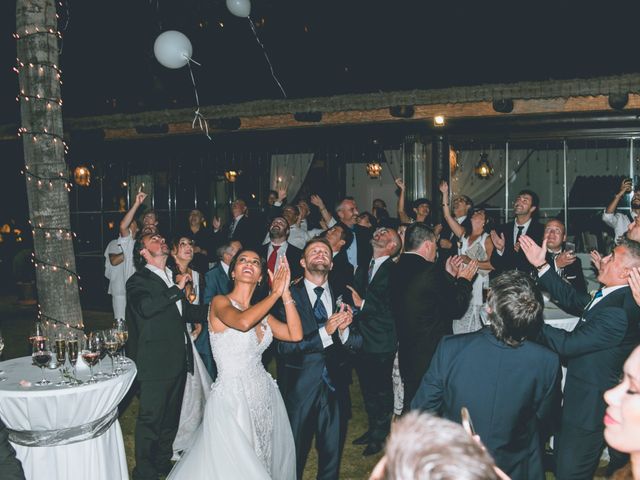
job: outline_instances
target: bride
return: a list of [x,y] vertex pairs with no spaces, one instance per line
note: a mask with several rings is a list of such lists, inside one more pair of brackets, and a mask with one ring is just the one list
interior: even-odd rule
[[[231,263],[229,269],[234,289],[226,296],[216,296],[212,301],[209,313],[209,332],[212,351],[218,370],[218,376],[208,397],[202,426],[195,436],[194,443],[172,470],[168,479],[239,479],[258,480],[265,479],[292,480],[296,478],[295,446],[289,422],[282,398],[275,382],[261,364],[261,355],[274,338],[290,341],[301,341],[303,334],[301,321],[289,290],[290,270],[283,256],[279,270],[272,277],[272,291],[262,300],[251,306],[251,300],[257,287],[267,279],[265,262],[252,250],[239,251]],[[280,297],[284,305],[287,323],[281,322],[268,313]]]

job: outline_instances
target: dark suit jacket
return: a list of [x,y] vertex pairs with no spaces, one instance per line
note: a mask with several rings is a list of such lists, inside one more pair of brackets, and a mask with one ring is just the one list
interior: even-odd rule
[[329,284],[336,298],[342,296],[343,302],[352,305],[352,299],[351,292],[345,287],[348,285],[353,287],[354,279],[354,268],[348,261],[344,247],[340,252],[333,257],[333,266],[329,274]]
[[[282,392],[287,408],[290,412],[299,408],[310,398],[315,398],[316,393],[323,383],[322,372],[326,365],[331,381],[335,386],[337,395],[343,399],[348,399],[348,390],[350,378],[350,371],[346,368],[348,356],[362,347],[362,338],[357,329],[350,325],[350,331],[346,344],[342,344],[336,332],[332,337],[334,342],[330,347],[324,348],[318,331],[319,327],[313,314],[313,307],[305,288],[304,281],[300,281],[290,289],[301,319],[303,328],[303,340],[299,342],[278,342],[278,350],[284,362],[284,378],[282,384]],[[285,318],[284,312],[278,318]],[[332,293],[332,303],[334,298]]]
[[452,319],[461,317],[467,309],[470,300],[472,284],[465,279],[455,280],[439,265],[428,261],[416,254],[405,252],[392,270],[390,283],[392,307],[396,323],[400,369],[402,377],[418,383],[428,368],[438,342],[444,335],[452,333]]
[[212,298],[217,295],[227,295],[231,290],[231,281],[229,277],[225,272],[220,261],[216,265],[205,274],[205,286],[203,300],[203,304],[210,304]]
[[7,480],[24,480],[25,476],[20,461],[16,458],[14,449],[8,439],[8,433],[5,425],[0,419],[0,478]]
[[520,347],[511,347],[495,338],[488,327],[469,334],[444,337],[438,346],[430,366],[412,402],[411,407],[430,411],[460,424],[462,407],[467,407],[477,432],[500,468],[513,479],[545,479],[538,427],[554,418],[560,407],[560,363],[557,355],[536,343],[525,341]]
[[[586,281],[585,281],[580,258],[575,257],[575,261],[563,268],[562,279],[566,281],[576,289],[579,293],[587,293]],[[547,252],[546,261],[555,269],[554,256],[551,252]],[[580,315],[581,311],[575,314]]]
[[353,233],[354,235],[354,239],[357,243],[357,266],[360,267],[368,268],[369,262],[373,254],[372,247],[370,243],[373,233],[373,229],[360,226],[361,225],[354,225]]
[[229,236],[230,227],[233,221],[233,219],[222,227],[218,232],[214,233],[214,243],[216,248],[230,240],[234,240],[240,241],[244,249],[250,249],[257,252],[261,241],[264,237],[264,233],[261,228],[257,225],[254,219],[245,215],[239,221],[230,239]]
[[[127,298],[126,319],[129,333],[127,345],[127,351],[137,364],[138,371],[137,376],[139,381],[160,380],[168,380],[178,377],[192,367],[192,355],[191,340],[186,330],[186,323],[206,323],[206,306],[194,305],[182,301],[183,312],[181,316],[175,302],[184,298],[184,293],[175,285],[169,289],[160,277],[146,268],[142,268],[131,276],[127,282]],[[191,366],[187,363],[191,358]]]
[[[603,393],[617,384],[621,375],[623,363],[633,349],[640,341],[638,322],[640,318],[640,307],[635,303],[629,287],[627,286],[610,293],[585,313],[572,333],[545,325],[540,336],[541,342],[567,360],[567,373],[565,385],[562,422],[589,431],[602,431],[605,408]],[[539,280],[540,284],[545,287],[564,309],[584,309],[591,300],[590,295],[578,292],[563,280],[550,268]]]
[[[288,243],[287,247],[285,256],[286,256],[291,272],[291,279],[294,280],[300,278],[303,274],[303,269],[300,263],[300,259],[302,255],[302,250]],[[261,246],[258,253],[268,262],[268,250],[270,243]]]
[[356,316],[358,328],[363,338],[363,351],[369,353],[394,353],[397,348],[397,340],[395,322],[391,306],[390,278],[392,269],[395,265],[392,259],[388,258],[380,266],[370,284],[368,284],[368,269],[358,268],[355,275],[355,289],[364,300],[364,306]]
[[[492,277],[502,272],[515,269],[526,272],[535,272],[535,267],[530,264],[521,248],[517,253],[514,249],[514,237],[513,233],[515,221],[508,222],[497,227],[495,231],[499,234],[503,233],[505,240],[505,249],[501,256],[495,248],[490,259],[492,266],[496,269],[492,273]],[[530,237],[538,244],[542,243],[544,232],[544,226],[533,219],[525,235]]]

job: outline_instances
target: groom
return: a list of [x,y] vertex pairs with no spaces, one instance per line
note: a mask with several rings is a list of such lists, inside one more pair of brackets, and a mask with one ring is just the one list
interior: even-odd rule
[[353,314],[346,307],[334,308],[335,300],[328,284],[328,274],[332,267],[332,251],[327,239],[314,238],[305,245],[300,263],[304,270],[304,279],[290,289],[302,321],[304,339],[299,343],[280,342],[278,348],[284,362],[283,378],[279,379],[290,421],[296,447],[297,478],[301,479],[314,434],[316,435],[316,447],[318,454],[318,480],[337,479],[350,409],[349,388],[350,373],[347,367],[347,356],[362,346],[362,336],[350,326]]

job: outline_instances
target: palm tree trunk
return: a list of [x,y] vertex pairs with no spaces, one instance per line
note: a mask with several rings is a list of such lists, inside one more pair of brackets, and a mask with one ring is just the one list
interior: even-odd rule
[[23,141],[25,169],[31,224],[33,228],[37,286],[41,316],[44,321],[64,330],[66,325],[81,326],[82,320],[72,235],[70,228],[68,185],[68,172],[64,156],[63,130],[56,8],[54,0],[17,0],[16,15],[16,26],[21,118],[21,134]]

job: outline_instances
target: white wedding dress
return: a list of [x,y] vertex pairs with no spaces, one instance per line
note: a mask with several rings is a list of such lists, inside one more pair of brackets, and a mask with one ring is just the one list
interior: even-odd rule
[[[273,334],[265,318],[255,329],[244,332],[229,328],[219,333],[209,332],[212,350],[219,374],[211,388],[205,409],[202,425],[194,437],[194,442],[175,466],[167,478],[188,480],[209,479],[225,480],[230,479],[255,480],[269,479],[292,480],[296,479],[296,462],[294,441],[285,406],[275,381],[264,368],[261,361],[262,354],[273,340]],[[258,328],[262,334],[261,341],[257,334]]]

